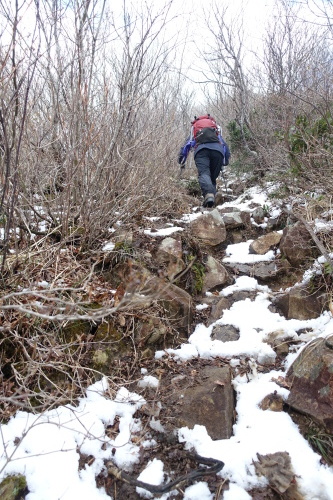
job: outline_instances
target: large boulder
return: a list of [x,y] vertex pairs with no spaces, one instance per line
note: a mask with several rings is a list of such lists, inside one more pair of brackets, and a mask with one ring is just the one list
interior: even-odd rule
[[196,238],[200,240],[204,244],[210,246],[216,246],[225,241],[227,234],[225,224],[221,215],[217,209],[215,209],[210,212],[204,214],[199,217],[190,223],[190,228],[191,234]]
[[185,269],[185,264],[182,258],[182,245],[181,241],[171,237],[166,237],[168,238],[163,239],[157,250],[156,255],[156,259],[157,263],[166,267],[166,273],[169,279],[172,280],[178,274]]
[[252,242],[249,247],[249,253],[257,254],[262,255],[266,254],[267,252],[278,245],[281,239],[282,235],[281,233],[275,232],[274,231],[267,234],[261,236]]
[[21,499],[25,498],[28,492],[27,483],[25,476],[18,474],[16,475],[12,475],[8,476],[1,482],[0,487],[0,496],[1,500],[12,500]]
[[262,261],[256,262],[252,264],[232,262],[230,263],[225,263],[225,266],[230,273],[240,276],[241,275],[251,276],[259,280],[266,282],[274,279],[280,276],[285,274],[288,270],[289,264],[281,260],[275,261]]
[[166,315],[175,327],[182,332],[189,334],[191,329],[193,310],[193,304],[192,297],[186,291],[175,285],[171,284],[160,278],[154,277],[146,283],[146,287],[143,293],[147,294],[150,299],[157,302],[163,307]]
[[231,379],[231,372],[229,366],[218,367],[214,366],[207,366],[202,369],[201,376],[201,382],[197,385],[182,390],[181,409],[177,424],[180,426],[185,426],[192,428],[197,424],[205,426],[209,435],[213,440],[228,439],[232,436],[232,431],[234,416],[234,394]]
[[331,434],[333,433],[333,334],[328,337],[317,339],[311,342],[302,350],[289,369],[287,373],[286,379],[290,386],[290,392],[286,403],[298,411],[311,417],[320,424]]
[[235,210],[232,212],[222,214],[222,217],[224,221],[225,225],[227,229],[232,229],[241,227],[245,226],[241,215],[241,212]]
[[227,284],[231,284],[231,279],[227,271],[223,265],[214,258],[212,256],[208,256],[207,261],[205,265],[206,271],[203,282],[203,291],[204,293],[210,290],[220,289]]
[[283,230],[283,234],[279,246],[281,254],[289,261],[292,266],[297,267],[312,259],[318,254],[311,237],[304,225],[298,221],[293,226],[288,226]]
[[315,291],[310,288],[308,284],[303,284],[299,285],[294,285],[288,292],[277,294],[272,300],[273,305],[288,319],[292,319],[305,320],[317,318],[327,306],[328,301],[326,292],[319,290]]

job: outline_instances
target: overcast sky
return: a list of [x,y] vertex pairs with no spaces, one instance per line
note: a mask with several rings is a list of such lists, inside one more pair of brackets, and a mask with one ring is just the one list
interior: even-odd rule
[[[196,84],[193,82],[204,82],[207,70],[199,52],[206,52],[212,42],[212,30],[214,33],[214,6],[218,6],[220,13],[226,9],[224,16],[228,26],[235,21],[236,17],[241,22],[244,32],[244,46],[247,52],[247,62],[251,65],[251,54],[259,54],[263,46],[262,40],[268,24],[278,13],[275,0],[173,0],[168,17],[169,21],[166,28],[164,39],[161,35],[160,43],[171,38],[170,44],[177,43],[176,58],[171,61],[171,66],[174,62],[175,70],[182,60],[182,74],[185,82],[198,92],[198,96],[202,96],[203,83]],[[121,0],[106,0],[106,9],[114,13],[118,27],[123,26],[124,19],[123,12],[124,8],[132,13],[131,22],[144,11],[146,17],[161,12],[162,8],[167,4],[169,0]],[[318,5],[330,6],[332,11],[332,2],[327,0],[296,0],[294,4],[303,7],[299,17],[311,20],[321,21],[318,17],[314,17],[313,12],[318,13]],[[24,6],[20,12],[22,18],[20,22],[20,29],[26,32],[26,41],[34,25],[33,19],[35,8],[34,3],[27,0],[19,0],[19,4]],[[66,12],[69,24],[74,24],[73,8],[69,7]],[[4,18],[0,23],[8,30],[7,37],[11,40],[10,26]],[[14,9],[14,2],[4,0],[3,5],[7,2],[8,9]],[[112,35],[112,50],[117,51],[117,45]],[[62,5],[71,5],[71,0],[63,0]],[[45,5],[45,0],[41,0],[40,6]],[[2,35],[3,42],[7,38]],[[122,49],[121,43],[118,48]]]

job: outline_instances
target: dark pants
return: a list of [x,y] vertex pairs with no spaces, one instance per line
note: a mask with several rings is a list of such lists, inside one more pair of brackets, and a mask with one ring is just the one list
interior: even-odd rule
[[199,151],[195,154],[195,163],[198,170],[198,179],[201,189],[203,196],[204,196],[208,193],[216,194],[216,181],[218,176],[221,171],[223,163],[223,157],[222,153],[216,150],[208,149],[204,148]]

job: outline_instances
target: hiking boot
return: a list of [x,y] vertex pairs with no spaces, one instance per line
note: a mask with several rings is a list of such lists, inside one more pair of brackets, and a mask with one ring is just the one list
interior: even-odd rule
[[213,207],[215,199],[215,195],[212,193],[207,193],[204,198],[203,205],[205,207],[209,208]]

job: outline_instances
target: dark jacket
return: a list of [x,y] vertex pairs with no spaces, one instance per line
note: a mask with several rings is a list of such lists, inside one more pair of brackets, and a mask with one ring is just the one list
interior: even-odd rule
[[228,145],[224,140],[221,135],[218,135],[218,142],[207,142],[199,144],[196,143],[195,139],[188,138],[180,149],[178,156],[178,164],[184,165],[186,161],[188,155],[192,148],[194,151],[194,157],[199,150],[205,149],[209,149],[216,150],[221,152],[223,156],[223,167],[229,164],[230,155],[230,151]]

